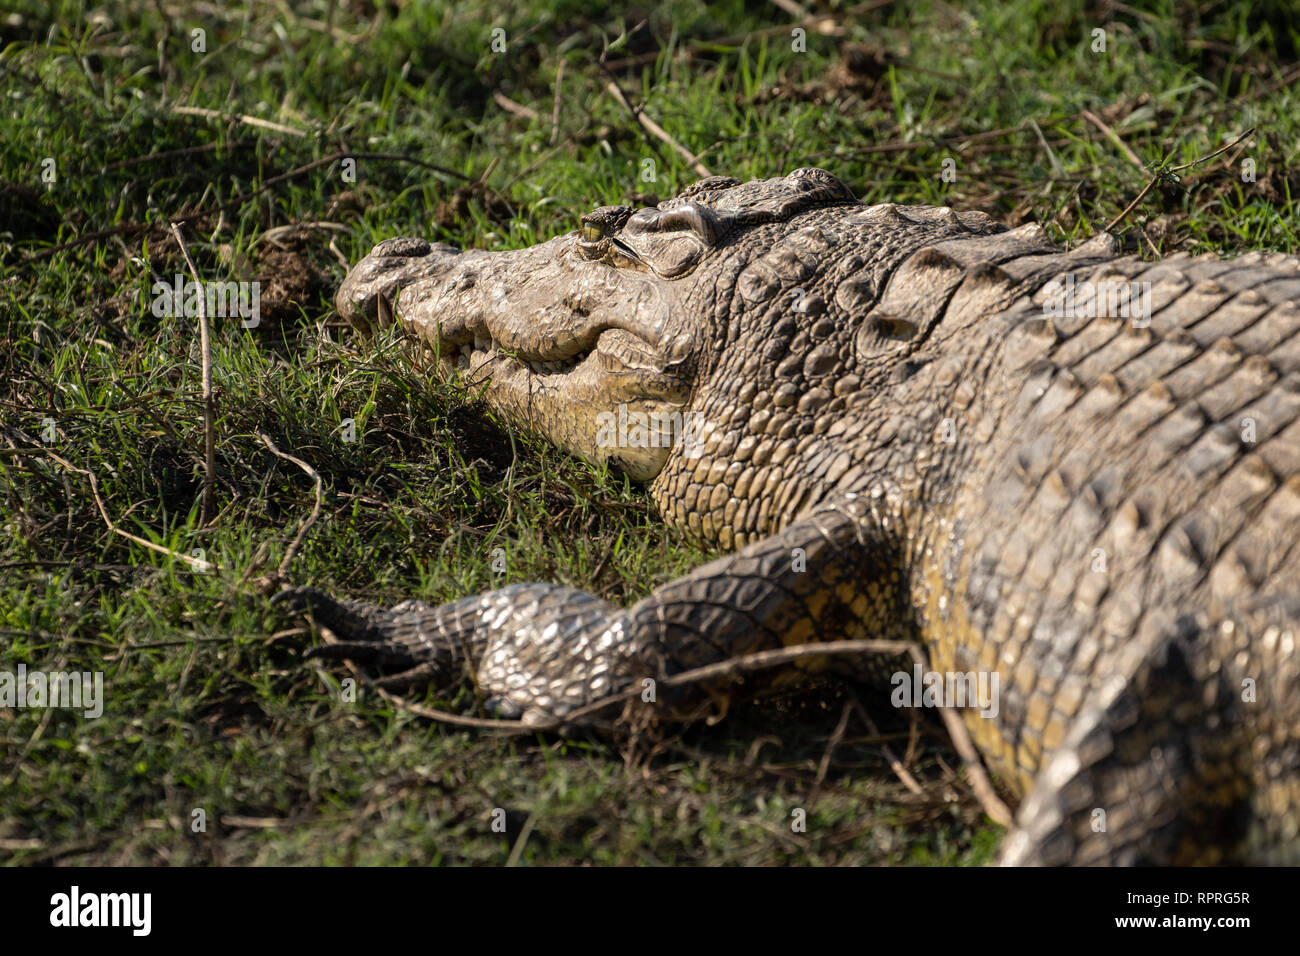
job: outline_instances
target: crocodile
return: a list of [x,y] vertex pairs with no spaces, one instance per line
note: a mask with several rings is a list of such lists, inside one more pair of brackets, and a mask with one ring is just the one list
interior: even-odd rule
[[[558,583],[515,584],[434,607],[414,599],[388,608],[296,587],[280,595],[338,641],[327,656],[350,659],[390,687],[444,686],[470,675],[491,713],[541,727],[651,680],[758,652],[842,640],[890,640],[924,648],[926,687],[986,676],[997,693],[996,707],[958,711],[981,758],[1019,805],[999,855],[1003,864],[1271,864],[1300,862],[1300,259],[1257,251],[1234,259],[1176,254],[1155,262],[1125,254],[1107,231],[1064,251],[1035,223],[1009,229],[982,212],[862,202],[831,172],[803,167],[784,177],[746,182],[710,176],[655,207],[602,206],[583,216],[576,231],[518,251],[461,250],[409,236],[382,242],[347,274],[336,308],[363,331],[394,322],[433,359],[430,367],[480,392],[492,407],[576,455],[611,464],[645,485],[662,519],[726,553],[625,608]],[[891,700],[911,675],[899,669],[883,684],[880,655],[801,657],[794,665],[872,679]]]

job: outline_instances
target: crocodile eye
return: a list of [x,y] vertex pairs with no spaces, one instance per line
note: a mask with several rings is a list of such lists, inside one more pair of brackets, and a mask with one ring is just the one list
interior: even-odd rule
[[584,241],[589,242],[598,242],[605,234],[604,230],[601,226],[594,223],[583,223],[581,229],[581,236]]

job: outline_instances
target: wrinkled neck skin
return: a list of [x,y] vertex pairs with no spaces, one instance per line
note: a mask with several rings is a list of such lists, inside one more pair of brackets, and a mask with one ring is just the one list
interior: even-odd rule
[[[706,279],[693,285],[679,307],[694,315],[726,317],[708,326],[708,338],[695,344],[697,385],[688,404],[698,442],[694,458],[676,448],[649,486],[660,513],[704,541],[732,549],[774,533],[829,498],[848,491],[887,497],[902,524],[949,488],[935,464],[944,426],[969,435],[967,417],[1003,327],[993,319],[1080,263],[1114,256],[1109,237],[1070,256],[1056,251],[1037,224],[1008,232],[980,213],[957,214],[944,208],[846,205],[810,210],[786,222],[757,228],[726,248]],[[938,402],[935,375],[942,386],[964,377],[953,402]],[[944,445],[948,467],[962,456]]]

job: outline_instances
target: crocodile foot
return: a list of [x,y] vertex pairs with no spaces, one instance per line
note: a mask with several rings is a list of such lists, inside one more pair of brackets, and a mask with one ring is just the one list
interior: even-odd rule
[[308,650],[306,656],[335,660],[348,659],[377,671],[376,687],[397,692],[424,686],[444,688],[470,677],[480,690],[486,709],[496,716],[538,726],[555,724],[567,713],[598,700],[629,682],[646,668],[627,653],[627,632],[618,625],[620,610],[576,588],[546,584],[518,584],[437,606],[411,599],[386,609],[365,602],[334,598],[315,588],[299,587],[282,591],[272,601],[309,613],[334,642]]

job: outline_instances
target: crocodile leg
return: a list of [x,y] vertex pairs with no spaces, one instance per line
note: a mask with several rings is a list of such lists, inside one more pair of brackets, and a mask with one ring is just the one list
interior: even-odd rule
[[410,600],[386,611],[360,602],[334,599],[312,588],[290,589],[277,597],[297,608],[310,608],[318,621],[330,629],[342,642],[316,651],[318,655],[398,670],[397,683],[445,686],[462,677],[468,665],[490,711],[528,723],[548,724],[568,713],[639,683],[755,651],[819,641],[870,637],[904,639],[903,586],[892,529],[868,496],[847,495],[827,503],[778,533],[663,586],[627,610],[572,587],[547,584],[517,584],[436,607]]

